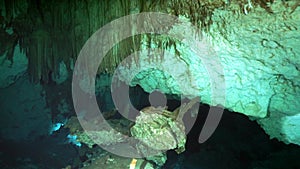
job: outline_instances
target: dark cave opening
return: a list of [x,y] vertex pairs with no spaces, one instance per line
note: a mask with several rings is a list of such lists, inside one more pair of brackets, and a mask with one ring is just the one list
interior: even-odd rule
[[[254,168],[297,168],[300,166],[300,162],[296,160],[300,152],[300,148],[294,144],[287,145],[275,139],[271,139],[256,122],[251,120],[245,115],[225,109],[221,120],[216,130],[210,138],[204,143],[200,144],[198,141],[199,136],[208,114],[210,107],[209,105],[200,103],[197,119],[191,130],[187,136],[186,151],[181,154],[177,154],[174,150],[167,151],[168,159],[163,168],[169,169],[180,168],[188,169],[201,168],[213,169],[224,168],[236,169],[243,168],[247,169]],[[138,111],[145,107],[150,106],[149,97],[152,94],[146,92],[139,86],[129,87],[129,97],[132,104]],[[166,95],[168,109],[172,111],[179,106],[182,102],[178,100],[179,96]],[[182,99],[187,101],[188,99]],[[283,160],[277,160],[279,158]]]

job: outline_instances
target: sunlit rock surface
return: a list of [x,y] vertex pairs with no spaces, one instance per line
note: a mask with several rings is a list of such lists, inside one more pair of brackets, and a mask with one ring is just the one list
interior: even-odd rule
[[[291,13],[291,8],[284,8],[279,2],[272,5],[273,14],[271,14],[258,7],[251,11],[246,15],[234,12],[230,10],[215,10],[213,17],[213,23],[209,31],[205,36],[212,45],[217,55],[220,59],[223,67],[226,86],[226,102],[225,107],[236,112],[242,113],[255,118],[258,122],[272,138],[277,138],[287,143],[291,143],[300,144],[300,127],[299,112],[300,106],[299,102],[300,94],[300,50],[299,46],[300,42],[300,8]],[[159,59],[151,58],[145,53],[141,54],[138,66],[133,62],[129,69],[125,66],[119,66],[120,78],[133,85],[139,84],[148,92],[158,89],[165,93],[189,96],[201,96],[202,101],[209,104],[221,104],[213,101],[210,97],[211,89],[210,79],[203,61],[189,49],[183,45],[178,45],[181,54],[180,58],[166,54],[164,58],[158,57]],[[188,30],[189,26],[174,26],[173,30],[179,29],[181,31]],[[167,50],[172,54],[172,49]]]

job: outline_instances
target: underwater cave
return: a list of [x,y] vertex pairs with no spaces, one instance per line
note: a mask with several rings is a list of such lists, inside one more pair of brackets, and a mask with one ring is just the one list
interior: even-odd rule
[[167,169],[300,169],[300,164],[300,13],[300,0],[146,0],[74,0],[49,1],[43,0],[0,0],[0,106],[1,110],[0,133],[0,168],[7,169]]

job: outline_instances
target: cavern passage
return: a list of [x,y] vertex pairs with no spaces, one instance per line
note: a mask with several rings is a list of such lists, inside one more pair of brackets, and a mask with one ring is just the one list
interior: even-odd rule
[[[0,104],[1,108],[0,139],[0,168],[155,168],[278,168],[300,168],[298,158],[300,154],[300,45],[300,1],[296,0],[174,0],[151,0],[147,1],[129,0],[100,1],[94,0],[75,1],[17,0],[0,0]],[[93,119],[93,123],[101,126],[102,121],[96,118],[94,112],[76,112],[76,104],[80,97],[74,99],[74,88],[81,90],[83,96],[95,93],[98,105],[104,117],[116,131],[93,131],[88,134],[83,131],[81,119]],[[166,153],[139,159],[121,157],[111,154],[95,144],[106,145],[122,144],[126,138],[122,134],[129,135],[140,140],[143,144],[137,146],[138,151],[144,153],[145,146],[166,148]],[[225,108],[220,124],[213,135],[203,145],[197,142],[206,118],[214,112],[208,113],[210,107]],[[195,123],[186,137],[184,132],[188,127],[181,124],[190,117],[195,119]],[[195,97],[200,101],[198,115],[190,109],[195,106]],[[78,86],[74,85],[74,79],[77,75],[83,78],[78,80]],[[136,119],[135,123],[122,117],[124,111],[128,118]],[[91,56],[104,56],[101,63]],[[116,108],[116,99],[123,103]],[[152,95],[157,90],[164,94]],[[154,123],[148,123],[147,119],[154,119]],[[91,78],[93,67],[96,71]],[[88,106],[91,100],[85,101]],[[80,72],[78,67],[86,71]],[[178,107],[185,111],[178,111]],[[106,28],[103,34],[102,28]]]

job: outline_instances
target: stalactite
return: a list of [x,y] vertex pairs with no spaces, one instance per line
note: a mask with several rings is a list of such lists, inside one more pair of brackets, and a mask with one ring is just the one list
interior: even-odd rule
[[[183,0],[184,1],[174,0],[167,1],[161,0],[145,0],[141,1],[121,0],[112,1],[106,0],[100,1],[90,0],[72,1],[68,0],[52,1],[41,0],[40,5],[36,5],[15,0],[11,1],[5,0],[7,17],[12,18],[23,12],[23,17],[18,16],[17,19],[12,19],[18,34],[19,42],[22,49],[26,49],[26,52],[29,58],[29,71],[34,81],[44,80],[48,82],[49,71],[55,76],[59,73],[59,64],[62,60],[68,65],[71,59],[75,60],[84,44],[92,34],[104,25],[117,18],[137,12],[167,12],[174,15],[183,15],[190,18],[191,22],[202,28],[210,25],[209,17],[215,8],[222,7],[224,0],[208,1],[197,0],[193,1]],[[112,48],[105,57],[98,70],[100,72],[112,72],[124,58],[141,49],[142,41],[147,42],[148,49],[154,46],[163,50],[174,47],[176,54],[176,42],[168,37],[162,37],[152,34],[133,36],[124,40]],[[139,55],[134,55],[132,62],[138,65],[139,61]],[[144,25],[135,25],[138,26],[150,26],[157,23],[140,23]],[[149,56],[148,61],[152,59],[164,59],[162,55],[155,58]],[[133,26],[132,35],[136,33]],[[133,12],[129,10],[139,8]],[[25,32],[22,32],[23,28],[27,28]],[[119,38],[116,33],[115,40]],[[123,23],[130,25],[133,23]],[[45,48],[42,52],[41,48]]]
[[32,82],[37,82],[42,79],[42,80],[47,82],[48,81],[49,65],[47,57],[51,57],[50,34],[46,31],[39,30],[39,31],[34,32],[30,38],[31,45],[29,47],[26,54],[29,56],[29,73],[32,77]]

